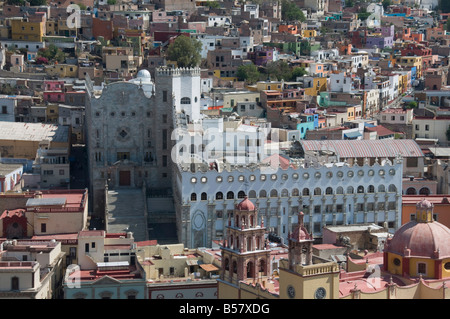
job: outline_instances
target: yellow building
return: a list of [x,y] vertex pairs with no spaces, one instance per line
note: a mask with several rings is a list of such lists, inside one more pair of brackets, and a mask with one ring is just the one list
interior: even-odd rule
[[55,21],[47,21],[46,24],[46,35],[49,36],[57,36],[58,34],[58,23]]
[[405,224],[397,231],[392,239],[388,241],[384,259],[385,267],[391,274],[402,275],[406,274],[411,277],[421,277],[429,279],[439,279],[450,278],[450,229],[440,223],[433,220],[433,204],[424,199],[417,204],[415,219]]
[[[228,81],[234,81],[232,82],[238,81],[238,78],[236,77],[224,76],[223,70],[217,69],[215,70],[214,71],[214,76],[221,79],[221,80]],[[228,73],[227,71],[226,73]]]
[[302,30],[302,36],[305,38],[311,38],[316,37],[317,33],[317,31],[315,30]]
[[47,123],[53,123],[57,124],[58,123],[59,113],[59,105],[57,104],[48,104],[46,110],[46,115]]
[[77,65],[65,64],[54,64],[56,65],[52,65],[45,68],[45,73],[48,75],[60,78],[78,78],[78,67]]
[[30,22],[26,19],[19,18],[21,19],[14,18],[16,19],[11,19],[11,39],[14,40],[24,41],[41,42],[43,38],[45,30],[45,22]]
[[37,150],[44,141],[49,141],[49,148],[70,148],[69,133],[69,127],[50,124],[33,123],[11,122],[2,122],[0,133],[0,150],[2,158],[23,158],[31,160],[35,160]]
[[405,67],[416,67],[416,78],[418,78],[422,77],[422,71],[423,73],[422,66],[422,57],[420,56],[403,56],[399,58],[398,58],[397,62],[400,66]]
[[283,85],[281,81],[260,81],[256,83],[257,92],[258,91],[275,90],[275,91],[282,92],[283,90]]
[[[265,252],[261,248],[248,251],[248,247],[258,242],[248,229],[248,217],[242,218],[243,227],[240,227],[242,201],[236,208],[234,225],[229,218],[225,244],[221,249],[222,269],[218,285],[218,299],[450,299],[450,292],[444,283],[450,276],[450,230],[443,225],[433,221],[433,206],[425,200],[417,204],[416,220],[410,222],[401,227],[392,238],[388,238],[384,252],[348,252],[344,268],[334,261],[327,261],[312,255],[313,238],[308,232],[303,223],[303,213],[299,212],[297,227],[288,236],[288,258],[279,259],[277,274],[266,269],[265,258],[256,254]],[[254,205],[245,202],[250,211],[255,210]],[[264,229],[264,220],[257,229]],[[254,272],[254,263],[260,267]]]
[[314,77],[312,83],[313,84],[309,87],[305,87],[305,94],[311,96],[316,96],[320,95],[320,92],[323,92],[327,90],[327,78],[325,77]]

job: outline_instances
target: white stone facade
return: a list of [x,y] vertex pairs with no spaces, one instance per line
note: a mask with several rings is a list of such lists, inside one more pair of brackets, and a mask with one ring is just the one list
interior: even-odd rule
[[212,241],[223,239],[228,214],[232,214],[234,208],[245,195],[258,207],[260,218],[263,217],[267,228],[285,240],[294,223],[297,223],[297,213],[302,210],[305,214],[304,221],[308,229],[316,238],[321,237],[322,227],[328,225],[340,225],[364,223],[388,224],[391,232],[400,226],[402,181],[402,160],[396,159],[392,165],[388,160],[380,164],[357,166],[350,166],[346,163],[320,164],[315,167],[306,167],[310,164],[296,164],[299,168],[273,169],[267,166],[241,167],[237,166],[220,172],[214,169],[192,172],[187,168],[179,167],[174,176],[176,189],[174,188],[177,217],[179,241],[190,247],[211,246]]

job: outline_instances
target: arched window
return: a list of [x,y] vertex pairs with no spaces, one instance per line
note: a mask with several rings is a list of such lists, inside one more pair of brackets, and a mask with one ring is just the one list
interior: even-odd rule
[[314,189],[314,195],[321,195],[321,189],[317,187],[317,188]]
[[202,201],[207,200],[207,195],[204,191],[201,195],[201,199]]
[[265,261],[263,258],[261,261],[260,259],[259,268],[259,272],[265,274],[265,268],[266,270]]
[[273,189],[272,191],[271,189],[270,196],[271,197],[277,197],[278,195],[278,194],[277,190]]
[[397,192],[397,189],[395,185],[394,184],[390,184],[388,188],[389,193],[390,192],[395,192],[393,193]]
[[358,185],[357,192],[358,193],[364,193],[364,188],[361,184],[359,187]]
[[191,99],[188,97],[182,97],[180,103],[183,104],[191,104]]
[[249,191],[249,193],[248,197],[251,198],[256,198],[256,192],[254,190],[250,190],[252,191]]
[[232,265],[233,269],[233,273],[237,273],[237,262],[235,261],[233,261]]
[[336,193],[337,194],[343,194],[344,192],[343,187],[339,186],[338,188],[337,186]]
[[378,190],[378,192],[385,192],[385,186],[383,185],[379,185]]
[[425,187],[424,187],[420,189],[419,192],[420,195],[426,195],[424,196],[430,195],[430,191],[429,188]]
[[243,191],[239,191],[238,194],[238,198],[241,199],[245,198],[245,192]]
[[354,192],[354,188],[351,186],[350,185],[347,189],[347,194],[353,194]]
[[223,198],[223,193],[221,192],[217,192],[216,195],[216,200],[222,200]]
[[191,196],[191,201],[196,201],[197,200],[197,196],[196,193],[192,193]]
[[326,190],[326,194],[328,195],[332,195],[333,194],[333,190],[332,187],[327,187]]
[[227,257],[224,262],[225,265],[224,266],[226,271],[229,271],[229,260]]
[[375,191],[375,187],[373,185],[369,185],[368,188],[367,192],[370,193],[374,193]]
[[283,189],[281,193],[281,197],[288,197],[289,195],[289,194],[287,189]]
[[299,190],[296,188],[295,187],[292,191],[292,196],[299,196]]
[[231,191],[230,190],[227,194],[227,199],[234,199],[234,193]]
[[309,196],[310,193],[308,188],[304,188],[302,192],[303,196]]
[[259,197],[264,198],[268,197],[267,196],[267,194],[265,190],[261,190],[259,193]]

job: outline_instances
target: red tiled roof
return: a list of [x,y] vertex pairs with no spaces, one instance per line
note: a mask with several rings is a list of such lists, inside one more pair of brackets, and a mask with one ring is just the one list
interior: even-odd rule
[[157,241],[158,240],[149,240],[145,241],[141,241],[137,242],[136,243],[138,247],[147,246],[153,246],[158,244]]
[[5,210],[0,217],[0,219],[5,219],[3,218],[9,217],[9,218],[14,216],[21,217],[24,215],[24,210],[22,209],[16,209],[14,210]]
[[91,237],[104,236],[105,232],[104,230],[86,230],[84,231],[80,231],[79,233],[79,237]]
[[378,136],[383,136],[392,135],[396,133],[392,131],[381,125],[378,125],[374,127],[366,127],[365,130],[371,132],[376,132]]

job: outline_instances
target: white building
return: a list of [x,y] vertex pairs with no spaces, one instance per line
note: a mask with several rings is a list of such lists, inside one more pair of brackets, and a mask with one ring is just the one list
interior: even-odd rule
[[329,81],[329,91],[334,92],[340,92],[351,93],[353,90],[353,81],[351,76],[347,75],[347,73],[346,72],[342,72],[337,74],[334,73],[330,74]]
[[58,286],[63,274],[62,268],[64,252],[61,251],[61,243],[53,240],[48,242],[40,241],[26,241],[8,240],[1,243],[0,253],[1,257],[0,266],[0,299],[11,299],[15,298],[26,299],[51,299],[61,297],[61,287]]
[[305,223],[312,234],[317,238],[321,237],[322,227],[326,225],[340,225],[366,223],[382,224],[387,221],[391,232],[400,226],[402,178],[402,161],[398,158],[392,162],[384,160],[380,163],[357,165],[350,165],[344,162],[327,163],[307,160],[291,161],[275,153],[257,165],[221,165],[216,169],[201,165],[194,171],[187,165],[177,165],[175,175],[175,198],[179,241],[189,247],[210,246],[213,240],[223,239],[226,223],[236,204],[246,196],[255,203],[266,227],[272,232],[286,240],[289,232],[297,221],[297,213],[302,210],[305,214]]
[[231,25],[231,17],[229,16],[208,16],[208,26],[211,27],[221,27],[229,25]]

